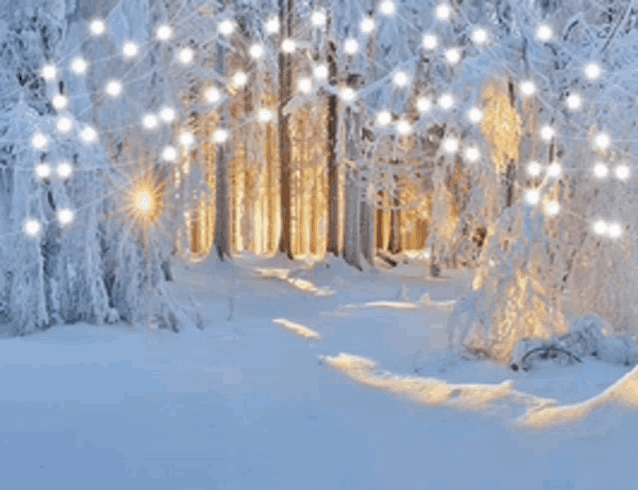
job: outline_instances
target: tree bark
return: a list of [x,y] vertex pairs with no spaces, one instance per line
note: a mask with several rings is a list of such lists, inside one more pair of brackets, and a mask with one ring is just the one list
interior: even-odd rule
[[[337,155],[338,131],[338,100],[335,94],[328,95],[328,157],[327,161],[328,183],[328,227],[327,252],[332,254],[338,257],[340,248],[339,239],[339,181]],[[336,87],[338,80],[336,50],[336,45],[334,41],[330,41],[328,45],[328,59],[330,83],[331,87]]]

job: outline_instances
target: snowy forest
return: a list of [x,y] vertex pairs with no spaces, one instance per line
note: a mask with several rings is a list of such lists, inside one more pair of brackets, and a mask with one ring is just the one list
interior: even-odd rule
[[[110,474],[97,487],[153,485],[157,488],[513,488],[628,488],[628,454],[637,455],[625,435],[637,429],[638,351],[638,204],[633,160],[638,150],[638,3],[626,0],[0,0],[0,366],[7,373],[0,405],[10,416],[0,426],[0,458],[10,462],[8,481],[52,482],[73,472],[64,454],[85,462],[70,488],[96,487],[95,475]],[[410,432],[417,421],[440,444],[473,460],[466,475],[453,469],[457,457],[438,455]],[[589,443],[604,434],[612,472],[604,472]],[[119,402],[102,428],[95,427],[93,408]],[[327,460],[316,484],[305,481],[315,462]],[[388,459],[388,469],[369,473],[366,460]],[[494,439],[496,462],[485,457],[485,438]],[[361,431],[371,442],[364,451],[352,436]],[[429,472],[425,477],[414,455],[425,453]],[[397,432],[379,431],[391,413]],[[279,458],[294,461],[294,470],[284,468]],[[283,430],[281,442],[265,434]],[[44,437],[51,431],[77,436]],[[303,447],[308,460],[289,446]],[[523,466],[529,455],[538,465]]]

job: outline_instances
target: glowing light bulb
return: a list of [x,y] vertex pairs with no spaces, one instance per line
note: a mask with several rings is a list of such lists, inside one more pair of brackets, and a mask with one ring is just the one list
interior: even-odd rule
[[280,25],[279,21],[276,17],[272,17],[267,20],[267,21],[265,25],[266,32],[269,34],[274,34],[278,33],[280,29]]
[[557,162],[553,162],[548,166],[547,171],[548,176],[553,177],[558,177],[562,173],[562,169],[561,165]]
[[273,120],[274,119],[274,115],[273,111],[266,109],[261,109],[258,113],[258,118],[259,122],[263,123],[267,123]]
[[38,220],[30,219],[25,222],[24,227],[24,231],[27,236],[34,238],[40,234],[41,230],[41,226]]
[[469,161],[470,162],[475,162],[479,160],[480,156],[480,150],[476,147],[470,147],[465,150],[465,159]]
[[622,234],[622,228],[620,224],[616,223],[612,223],[608,225],[607,230],[607,235],[611,238],[619,238]]
[[542,167],[541,164],[536,161],[533,161],[528,164],[527,169],[527,173],[532,177],[539,177],[542,171]]
[[616,178],[623,181],[628,179],[630,175],[630,170],[629,166],[625,165],[620,165],[616,167],[615,172]]
[[458,151],[459,147],[459,140],[453,137],[448,137],[450,138],[446,138],[443,142],[443,149],[448,153],[455,153]]
[[68,105],[69,101],[67,97],[63,95],[59,94],[55,96],[54,96],[52,100],[52,104],[54,108],[58,111],[64,110]]
[[256,43],[251,46],[249,53],[252,58],[257,59],[261,58],[263,56],[264,50],[263,46],[258,43]]
[[346,87],[342,89],[340,93],[342,100],[349,102],[353,101],[356,97],[356,93],[353,89],[349,87]]
[[473,123],[478,123],[482,120],[483,116],[483,114],[481,110],[476,107],[474,107],[468,111],[468,119]]
[[573,95],[568,96],[566,100],[567,105],[570,110],[576,110],[580,108],[582,103],[580,96],[576,94],[571,94]]
[[53,81],[56,79],[57,75],[57,70],[55,66],[51,64],[47,65],[45,65],[42,69],[42,77],[47,81]]
[[593,228],[594,232],[599,235],[604,235],[607,231],[608,227],[606,223],[602,220],[599,220],[594,223]]
[[380,7],[380,11],[383,15],[390,16],[394,15],[396,11],[395,3],[391,0],[385,0],[381,3]]
[[540,193],[538,190],[532,189],[531,190],[527,190],[525,194],[525,200],[527,204],[531,205],[535,205],[539,203],[540,201]]
[[552,38],[553,34],[551,27],[545,24],[541,25],[536,31],[536,35],[537,39],[543,42],[547,42],[548,41]]
[[156,116],[152,114],[147,114],[143,117],[142,121],[143,125],[146,129],[150,130],[154,129],[158,127],[159,122]]
[[62,134],[66,134],[70,132],[73,126],[73,122],[71,118],[66,116],[62,116],[57,119],[56,126],[57,130]]
[[52,171],[51,167],[47,164],[43,164],[36,165],[35,172],[37,176],[38,177],[44,179],[49,178],[51,175]]
[[345,52],[349,55],[353,55],[357,53],[359,50],[359,44],[357,40],[355,39],[351,38],[345,41],[344,48]]
[[318,65],[314,66],[313,71],[313,75],[316,79],[321,80],[325,80],[328,78],[329,74],[328,69],[326,65],[320,64],[322,65]]
[[120,81],[112,80],[107,83],[106,87],[106,91],[109,96],[113,97],[117,97],[122,94],[123,87]]
[[194,51],[190,48],[186,47],[188,48],[184,48],[178,53],[178,58],[181,63],[185,65],[189,64],[193,61],[194,57]]
[[435,14],[438,20],[445,21],[449,20],[451,16],[451,11],[450,7],[446,4],[441,4],[435,9]]
[[168,146],[163,149],[162,156],[163,161],[172,162],[176,161],[178,154],[177,150],[173,147],[172,146]]
[[549,216],[555,216],[559,214],[560,210],[560,204],[556,201],[549,201],[545,203],[544,208],[545,214]]
[[411,132],[412,128],[409,122],[405,120],[401,120],[397,123],[396,128],[400,135],[407,135]]
[[376,27],[376,25],[374,19],[370,17],[366,17],[368,18],[363,19],[360,24],[360,28],[363,33],[368,34],[372,33]]
[[163,107],[160,111],[160,117],[164,122],[169,123],[175,120],[176,116],[176,114],[175,110],[169,107]]
[[547,141],[551,140],[554,136],[555,134],[555,130],[550,126],[544,126],[541,130],[540,135],[541,133],[541,138],[546,141]]
[[79,57],[76,57],[71,63],[71,68],[72,72],[78,75],[82,75],[86,73],[88,68],[88,66],[87,62],[83,59]]
[[228,139],[229,135],[227,131],[223,129],[219,129],[215,131],[214,135],[214,139],[216,143],[221,144],[225,143]]
[[73,167],[67,162],[61,162],[57,167],[56,171],[58,176],[63,179],[67,179],[70,178],[73,172]]
[[137,45],[133,42],[127,42],[123,45],[122,52],[125,58],[130,59],[131,59],[137,56],[139,52],[139,49]]
[[247,83],[248,81],[248,77],[246,73],[242,71],[239,71],[233,75],[232,82],[235,87],[240,88],[244,87]]
[[292,39],[288,38],[283,41],[281,45],[281,48],[284,53],[290,54],[294,52],[296,48],[296,42]]
[[461,59],[461,50],[460,50],[456,48],[451,48],[446,50],[445,55],[446,59],[449,64],[454,65],[459,63]]
[[599,133],[595,138],[595,146],[601,149],[607,149],[610,145],[610,137],[605,133]]
[[33,135],[33,136],[31,140],[31,145],[32,145],[34,149],[39,150],[45,149],[48,143],[48,138],[43,134],[39,132],[38,132]]
[[454,105],[454,101],[453,97],[449,94],[445,94],[440,97],[438,102],[440,107],[446,110],[450,109]]
[[520,88],[522,95],[527,97],[532,95],[536,92],[536,88],[535,84],[531,81],[527,80],[529,81],[523,81],[520,86]]
[[432,107],[432,102],[429,98],[425,97],[419,97],[417,100],[417,108],[419,112],[424,113],[429,111]]
[[481,28],[476,28],[472,33],[472,40],[475,44],[480,45],[484,44],[487,42],[488,36],[487,32],[485,29]]
[[98,137],[97,132],[95,129],[90,126],[86,126],[80,133],[80,137],[84,143],[88,144],[92,144],[97,142]]
[[402,88],[406,86],[407,86],[409,80],[407,74],[404,72],[397,72],[393,77],[393,82],[397,87],[401,87]]
[[377,124],[382,127],[385,126],[389,125],[392,121],[392,116],[390,112],[386,111],[381,111],[377,116]]
[[223,20],[219,25],[219,30],[222,35],[226,36],[230,35],[234,32],[235,28],[235,24],[232,21],[228,20]]
[[156,38],[161,41],[167,41],[171,39],[173,34],[173,30],[172,29],[169,25],[165,24],[163,24],[158,27],[156,31]]
[[93,36],[100,36],[104,34],[106,30],[106,26],[104,21],[100,19],[94,19],[90,24],[90,31]]
[[68,225],[72,223],[74,219],[74,214],[70,209],[66,208],[64,208],[59,211],[57,215],[58,221],[62,226]]
[[312,24],[316,27],[321,27],[325,25],[327,21],[327,17],[325,13],[322,11],[314,11],[311,16],[311,20]]
[[435,49],[438,45],[438,39],[435,35],[431,34],[426,34],[423,38],[422,44],[425,50],[431,51]]
[[137,211],[142,215],[148,215],[152,212],[153,208],[153,195],[149,190],[144,188],[137,191],[134,196],[134,204]]
[[187,147],[193,145],[195,142],[195,138],[193,134],[188,132],[183,132],[180,136],[179,140],[181,145]]
[[600,66],[595,63],[590,63],[586,65],[585,69],[585,73],[587,77],[591,80],[594,80],[600,77],[601,71]]
[[312,92],[312,81],[308,78],[303,78],[298,81],[298,90],[304,94],[308,94]]
[[205,93],[205,98],[207,102],[212,104],[217,102],[220,100],[221,96],[221,92],[216,88],[214,87],[210,87]]
[[594,166],[593,171],[595,176],[600,179],[605,178],[608,176],[609,170],[607,166],[602,163],[598,163]]

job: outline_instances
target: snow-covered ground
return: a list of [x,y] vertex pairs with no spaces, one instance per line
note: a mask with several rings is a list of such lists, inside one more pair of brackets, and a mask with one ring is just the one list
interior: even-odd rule
[[[361,273],[333,260],[327,263],[291,263],[281,259],[260,260],[248,257],[236,260],[234,265],[213,263],[176,268],[177,284],[202,304],[206,329],[178,334],[123,326],[63,326],[29,337],[0,340],[0,476],[3,488],[119,488],[256,490],[261,489],[624,489],[633,487],[638,414],[626,409],[638,394],[631,369],[591,360],[567,367],[549,363],[528,372],[514,372],[501,366],[456,358],[447,353],[446,323],[452,303],[468,286],[469,278],[461,274],[425,281],[423,271],[412,264],[393,269]],[[547,399],[556,399],[555,405],[531,412]],[[571,423],[552,426],[563,415]],[[627,376],[603,397],[597,395]]]

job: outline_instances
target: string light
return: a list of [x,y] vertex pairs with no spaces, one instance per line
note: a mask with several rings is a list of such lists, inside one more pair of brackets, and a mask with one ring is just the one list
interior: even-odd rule
[[585,73],[587,77],[591,80],[594,80],[600,77],[601,71],[600,67],[595,63],[590,63],[586,65],[585,69]]
[[251,47],[249,51],[250,56],[255,59],[258,59],[262,57],[264,50],[263,46],[258,43],[254,43]]
[[532,189],[531,190],[527,190],[525,194],[525,200],[527,204],[531,205],[535,205],[539,203],[540,201],[540,193],[538,190]]
[[38,220],[30,219],[25,221],[24,227],[24,231],[27,236],[34,238],[40,235],[41,230],[41,226]]
[[325,80],[327,79],[329,74],[327,66],[323,64],[319,64],[321,65],[315,65],[313,69],[313,75],[316,79],[321,80]]
[[63,179],[69,179],[71,176],[73,172],[73,167],[67,162],[61,162],[57,167],[56,171],[59,177]]
[[43,78],[47,81],[54,81],[57,77],[57,70],[55,66],[51,64],[50,64],[43,66],[41,74]]
[[220,100],[221,96],[221,92],[216,88],[214,87],[210,87],[205,93],[205,98],[207,102],[212,104],[216,103]]
[[596,135],[595,140],[595,144],[599,149],[603,149],[603,150],[608,148],[610,144],[610,137],[605,133],[600,133]]
[[169,107],[164,107],[160,109],[160,117],[164,122],[169,123],[175,120],[176,116],[176,114],[175,110]]
[[178,154],[177,150],[173,147],[171,146],[167,146],[163,149],[162,154],[162,158],[163,160],[169,162],[173,162],[177,160]]
[[292,39],[288,38],[283,41],[281,45],[281,48],[284,53],[290,54],[294,52],[296,48],[296,42]]
[[227,36],[231,35],[234,31],[235,29],[235,25],[232,21],[228,20],[223,20],[219,25],[219,30],[222,35]]
[[367,17],[361,21],[360,26],[361,31],[366,34],[369,34],[373,32],[376,26],[374,19],[370,17]]
[[478,123],[482,120],[483,116],[483,114],[481,110],[476,107],[474,107],[468,111],[468,119],[473,123]]
[[395,14],[396,10],[395,3],[391,0],[385,0],[381,3],[380,7],[380,11],[383,15],[387,16],[391,16]]
[[593,171],[595,176],[600,179],[607,177],[609,172],[608,168],[605,164],[601,163],[598,163],[594,166]]
[[261,108],[258,114],[258,118],[259,122],[263,123],[267,123],[273,120],[274,119],[274,115],[273,111],[266,109]]
[[223,144],[227,141],[229,136],[228,131],[227,131],[223,129],[219,129],[215,131],[214,136],[214,141],[219,144]]
[[555,130],[550,126],[544,126],[541,130],[540,135],[541,133],[541,138],[546,141],[548,141],[552,139],[555,135]]
[[39,150],[45,149],[48,143],[48,138],[43,134],[39,132],[38,132],[33,135],[33,136],[31,140],[31,145],[32,145],[34,149]]
[[534,83],[533,82],[528,80],[529,81],[523,81],[520,86],[521,93],[525,96],[527,97],[532,95],[536,92],[536,88]]
[[356,54],[359,50],[359,44],[357,40],[353,38],[347,39],[344,45],[344,49],[347,54],[352,55]]
[[558,177],[562,173],[562,169],[561,165],[557,162],[553,162],[548,166],[547,171],[548,176],[553,177]]
[[440,107],[444,109],[444,110],[448,110],[453,107],[454,103],[454,101],[453,97],[449,94],[445,94],[440,97],[438,102]]
[[73,122],[71,118],[66,116],[63,116],[59,117],[56,123],[56,128],[60,133],[65,134],[69,133],[72,129],[73,125]]
[[80,137],[84,143],[88,144],[92,144],[97,142],[97,133],[95,129],[90,126],[86,126],[80,133]]
[[630,170],[629,166],[625,165],[620,165],[616,167],[615,172],[616,178],[623,181],[628,179],[630,175]]
[[69,101],[67,97],[63,95],[59,94],[55,96],[54,96],[52,100],[52,104],[54,108],[58,111],[61,111],[67,108]]
[[593,226],[593,228],[594,232],[599,235],[604,235],[607,231],[608,227],[606,223],[602,220],[597,220]]
[[402,135],[407,135],[411,132],[412,128],[409,122],[405,120],[401,120],[397,123],[396,127],[398,132]]
[[473,163],[474,162],[478,161],[480,157],[480,150],[476,147],[470,147],[465,150],[465,151],[464,155],[466,160]]
[[438,39],[435,35],[431,34],[424,34],[422,44],[425,50],[431,51],[435,49],[438,45]]
[[42,164],[37,165],[35,169],[36,176],[42,179],[46,179],[50,177],[52,172],[52,171],[51,167],[47,164],[42,163]]
[[459,140],[453,137],[448,137],[450,138],[446,138],[443,142],[443,149],[448,153],[455,153],[458,151],[459,147]]
[[536,32],[536,38],[541,41],[543,42],[547,42],[548,41],[552,38],[553,34],[551,27],[545,24],[540,26],[539,27]]
[[57,215],[58,221],[61,225],[65,226],[71,224],[74,219],[74,215],[73,213],[70,209],[66,208],[60,210]]
[[419,112],[424,113],[429,111],[432,107],[432,103],[430,99],[426,97],[419,97],[417,100],[417,108]]
[[549,216],[555,216],[559,214],[560,210],[560,204],[556,201],[549,201],[545,203],[544,208],[545,213]]
[[168,25],[167,24],[163,24],[158,27],[156,31],[156,37],[159,41],[163,41],[164,42],[169,40],[172,38],[173,32],[172,28]]
[[445,21],[449,20],[451,16],[451,11],[450,7],[446,4],[440,4],[436,9],[435,13],[438,20]]
[[279,21],[276,17],[272,17],[267,20],[267,21],[265,25],[266,32],[269,34],[274,34],[278,33],[280,29],[280,25]]
[[340,95],[343,101],[350,102],[356,99],[356,92],[351,88],[350,87],[346,87],[341,90]]
[[125,58],[129,59],[133,58],[138,55],[139,51],[139,49],[137,45],[133,42],[128,42],[123,45],[123,47],[122,51]]
[[106,91],[109,96],[113,97],[117,97],[121,94],[123,89],[122,85],[119,81],[113,80],[112,80],[107,83],[106,87]]
[[242,88],[246,85],[248,81],[248,77],[246,73],[242,71],[239,71],[233,75],[232,82],[234,86],[238,88]]
[[146,114],[143,118],[142,122],[144,127],[149,130],[150,130],[154,129],[158,127],[159,122],[156,116],[152,114]]
[[377,116],[377,124],[380,126],[384,127],[390,124],[392,120],[392,116],[390,112],[388,111],[381,111]]
[[397,87],[401,87],[402,88],[406,86],[407,86],[409,80],[407,74],[404,72],[397,72],[393,77],[393,82]]
[[299,91],[306,95],[312,92],[312,81],[308,78],[303,78],[298,81],[298,87]]
[[327,18],[326,14],[322,11],[314,11],[311,16],[311,20],[312,24],[316,27],[322,27],[326,24],[327,20]]
[[446,50],[445,55],[446,59],[449,64],[454,65],[460,62],[461,58],[461,51],[457,48],[450,48]]
[[194,51],[190,48],[187,47],[182,49],[179,53],[178,58],[181,63],[185,65],[189,64],[193,61],[194,57]]
[[106,30],[106,26],[104,21],[100,19],[94,19],[90,24],[90,31],[92,35],[96,37],[104,34]]
[[485,29],[481,28],[476,28],[472,33],[472,40],[475,44],[480,45],[481,45],[487,42],[488,36],[487,32]]
[[528,164],[527,169],[528,174],[532,177],[539,177],[542,171],[542,167],[541,164],[536,161],[533,161]]
[[607,235],[611,238],[619,238],[622,234],[622,228],[620,224],[616,223],[612,223],[608,225],[607,230]]
[[573,95],[568,96],[566,100],[567,105],[570,110],[576,110],[580,108],[582,103],[580,96],[576,94],[571,94]]
[[72,72],[78,75],[82,75],[86,73],[88,68],[88,66],[87,62],[83,59],[79,57],[78,57],[73,60],[72,59],[71,68]]
[[191,146],[195,143],[195,139],[193,134],[188,132],[183,132],[180,136],[179,140],[181,145],[187,147]]

